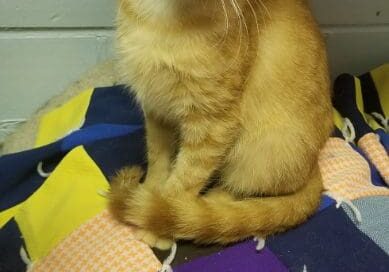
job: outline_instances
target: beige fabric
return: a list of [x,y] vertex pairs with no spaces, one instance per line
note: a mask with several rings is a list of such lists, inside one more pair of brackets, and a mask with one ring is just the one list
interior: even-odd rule
[[90,272],[97,271],[107,271],[156,272],[161,268],[161,264],[147,245],[139,241],[134,238],[132,228],[126,225],[118,223],[115,219],[112,218],[108,211],[104,212],[87,222],[62,241],[52,252],[42,260],[32,265],[31,272],[51,272],[61,271],[65,272],[80,271]]
[[389,185],[389,157],[387,152],[382,144],[380,143],[379,136],[373,133],[368,133],[359,140],[358,145],[366,155],[368,158],[377,169],[381,176],[384,180],[387,185]]
[[371,174],[369,165],[367,161],[346,142],[342,139],[338,138],[330,138],[321,152],[319,156],[319,164],[324,184],[325,190],[335,195],[349,200],[353,200],[365,197],[374,196],[389,196],[389,189],[384,187],[375,186],[371,180]]

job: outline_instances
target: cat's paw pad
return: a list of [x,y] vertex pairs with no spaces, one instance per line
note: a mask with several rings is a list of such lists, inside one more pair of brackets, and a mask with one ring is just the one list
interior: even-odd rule
[[134,235],[137,240],[141,240],[142,241],[148,245],[153,248],[156,248],[162,250],[167,250],[171,248],[174,242],[174,241],[156,236],[155,234],[147,230],[141,229],[137,229],[134,231]]

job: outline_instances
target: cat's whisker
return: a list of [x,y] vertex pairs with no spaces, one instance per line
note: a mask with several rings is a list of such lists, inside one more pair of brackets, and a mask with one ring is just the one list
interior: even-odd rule
[[223,30],[223,34],[219,41],[215,43],[212,47],[214,48],[224,44],[227,38],[229,33],[230,25],[227,8],[226,7],[225,0],[220,0],[219,3],[221,3],[222,9],[223,9],[224,19],[224,23],[225,25]]
[[[235,58],[234,57],[234,61],[238,59],[241,52],[242,47],[243,35],[243,25],[244,25],[246,32],[246,39],[248,40],[250,35],[249,32],[245,17],[239,4],[236,0],[232,0],[232,1],[234,5],[234,9],[238,17],[239,23],[239,30],[240,40],[239,49]],[[248,42],[247,42],[245,47],[245,51],[243,55],[244,56],[247,54],[249,46]]]
[[240,17],[240,20],[243,24],[245,28],[246,34],[248,36],[249,36],[249,32],[245,16],[238,2],[235,1],[237,0],[232,0],[235,2],[236,6],[237,9]]
[[223,38],[226,38],[224,37],[228,36],[229,28],[230,27],[229,24],[230,24],[229,19],[228,12],[226,6],[225,0],[220,0],[224,14],[225,18],[225,29]]
[[[268,19],[271,19],[271,15],[269,10],[265,4],[260,0],[258,1],[250,2],[252,7],[254,8],[254,4],[257,7],[260,14],[259,14],[261,18],[263,28],[268,28]],[[256,11],[257,17],[258,15]],[[251,0],[247,0],[249,1]],[[257,22],[258,24],[258,21]]]
[[231,5],[232,6],[238,21],[239,27],[239,43],[236,54],[232,60],[230,64],[224,72],[228,71],[234,64],[236,60],[238,60],[241,50],[242,45],[242,41],[243,37],[242,38],[243,29],[242,20],[239,11],[239,9],[237,8],[235,0],[229,0]]
[[260,32],[259,27],[257,14],[250,0],[246,0],[246,1],[248,4],[251,10],[255,20],[257,33],[259,37]]
[[262,0],[258,0],[258,2],[261,6],[262,8],[268,16],[271,20],[271,14],[269,10],[265,4],[264,4]]

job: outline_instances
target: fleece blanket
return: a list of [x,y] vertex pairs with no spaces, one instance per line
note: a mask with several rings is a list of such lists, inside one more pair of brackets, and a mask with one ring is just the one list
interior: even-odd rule
[[[151,249],[141,242],[134,239],[132,229],[115,221],[107,211],[107,201],[103,194],[109,189],[109,180],[120,168],[130,165],[142,165],[146,168],[144,130],[142,112],[124,85],[86,90],[60,107],[42,117],[34,149],[0,157],[0,271],[158,271],[169,253]],[[179,272],[190,271],[316,271],[388,271],[389,267],[389,139],[388,128],[389,106],[389,65],[385,65],[361,76],[340,75],[335,82],[333,99],[335,130],[321,153],[319,160],[326,191],[323,195],[320,208],[308,222],[284,233],[268,237],[263,249],[257,252],[255,240],[249,240],[226,247],[212,246],[204,247],[196,246],[188,242],[179,242],[176,257],[172,263],[173,270]]]

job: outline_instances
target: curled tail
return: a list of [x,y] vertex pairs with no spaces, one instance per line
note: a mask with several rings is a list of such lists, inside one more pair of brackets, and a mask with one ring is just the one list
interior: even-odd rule
[[315,212],[319,204],[322,190],[322,181],[319,171],[315,171],[315,174],[305,186],[298,191],[289,195],[273,197],[262,197],[239,200],[233,198],[228,192],[217,190],[201,197],[197,197],[187,192],[175,197],[165,197],[158,192],[146,189],[143,185],[123,185],[123,174],[119,175],[113,183],[110,195],[111,203],[110,208],[121,221],[147,229],[162,237],[177,239],[189,239],[201,243],[220,243],[224,244],[240,240],[252,236],[260,236],[264,237],[270,234],[286,230],[302,223]]

